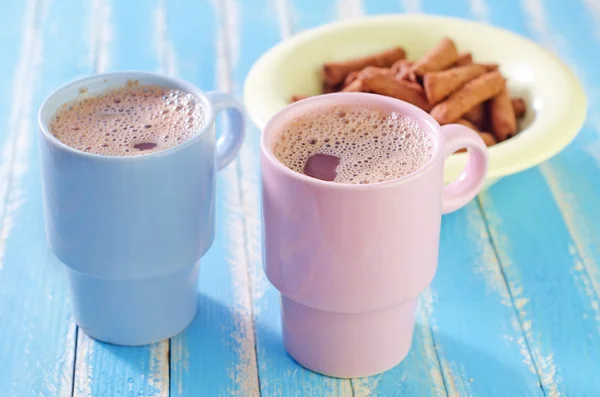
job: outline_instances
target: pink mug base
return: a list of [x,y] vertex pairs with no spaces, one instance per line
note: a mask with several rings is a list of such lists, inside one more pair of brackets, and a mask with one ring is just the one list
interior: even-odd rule
[[306,306],[282,296],[282,320],[284,344],[287,351],[300,365],[312,371],[335,378],[352,378],[372,376],[387,371],[400,363],[407,355],[411,347],[415,318],[417,298],[410,299],[399,305],[382,310],[362,313],[341,313],[324,311]]

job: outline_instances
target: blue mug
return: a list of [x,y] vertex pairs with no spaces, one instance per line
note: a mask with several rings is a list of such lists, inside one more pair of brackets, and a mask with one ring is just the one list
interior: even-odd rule
[[[176,79],[146,72],[123,72],[96,75],[73,82],[52,93],[42,104],[39,114],[43,199],[47,236],[51,249],[68,270],[74,316],[81,329],[95,339],[119,345],[143,345],[169,338],[184,330],[194,318],[197,307],[197,280],[200,259],[214,241],[215,173],[234,159],[243,142],[245,119],[242,105],[228,94],[217,92],[203,93],[193,85]],[[195,136],[175,147],[144,155],[127,157],[107,156],[83,152],[68,146],[56,139],[48,128],[56,112],[63,104],[110,89],[122,87],[133,80],[142,84],[182,90],[195,96],[205,111],[205,124]],[[217,140],[215,132],[215,114],[225,109],[230,120],[228,127]]]

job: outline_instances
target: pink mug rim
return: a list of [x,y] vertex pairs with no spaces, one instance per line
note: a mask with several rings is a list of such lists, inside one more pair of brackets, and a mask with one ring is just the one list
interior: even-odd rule
[[[444,153],[444,138],[440,126],[434,118],[421,109],[411,104],[395,98],[369,93],[356,93],[344,92],[319,95],[311,97],[292,103],[281,110],[272,117],[265,126],[261,135],[261,152],[264,158],[274,167],[288,176],[301,182],[327,188],[338,189],[371,189],[392,186],[409,182],[418,177],[434,166]],[[392,109],[418,122],[432,138],[434,146],[434,153],[428,161],[416,170],[402,177],[386,181],[369,184],[356,184],[336,183],[313,178],[294,171],[288,168],[276,158],[267,142],[269,135],[273,134],[273,126],[282,118],[292,118],[289,114],[300,115],[322,104],[331,105],[358,105],[375,106],[379,105],[387,109]]]

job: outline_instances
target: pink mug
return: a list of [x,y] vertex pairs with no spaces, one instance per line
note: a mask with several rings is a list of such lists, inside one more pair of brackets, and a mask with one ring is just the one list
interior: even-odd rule
[[[479,135],[461,124],[441,126],[428,114],[415,106],[393,98],[367,93],[338,93],[318,96],[294,103],[276,114],[265,127],[261,139],[261,153],[265,272],[269,280],[281,292],[283,337],[286,350],[298,363],[311,370],[330,376],[346,378],[370,376],[391,369],[405,358],[411,345],[418,296],[432,281],[437,267],[441,216],[467,204],[480,191],[487,169],[487,149]],[[420,123],[432,138],[434,151],[431,159],[414,172],[401,178],[372,184],[356,185],[323,181],[290,170],[275,158],[272,149],[283,127],[295,118],[332,105],[364,105],[402,114]],[[462,147],[469,150],[469,161],[462,175],[453,183],[443,186],[444,159]]]

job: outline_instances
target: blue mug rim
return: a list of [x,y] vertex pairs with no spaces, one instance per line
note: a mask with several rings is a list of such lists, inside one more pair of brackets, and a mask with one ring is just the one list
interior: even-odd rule
[[[165,156],[192,144],[203,136],[207,130],[211,128],[214,123],[214,112],[213,105],[204,92],[193,84],[181,79],[157,73],[141,71],[123,71],[117,72],[101,73],[74,80],[61,86],[46,97],[39,109],[37,116],[38,124],[44,139],[51,144],[74,155],[101,160],[114,161],[139,161],[146,159]],[[205,111],[205,122],[200,131],[191,138],[182,143],[167,149],[141,155],[125,156],[111,156],[86,152],[69,146],[58,139],[50,132],[47,124],[42,118],[50,102],[58,95],[71,90],[77,90],[103,80],[107,82],[112,79],[127,80],[157,80],[150,84],[162,87],[178,87],[190,94],[203,103]]]

